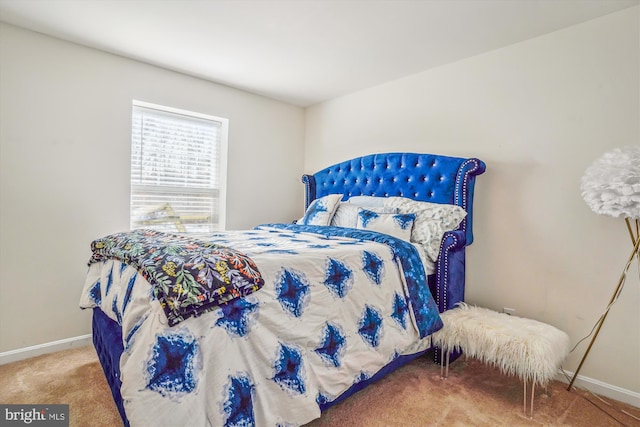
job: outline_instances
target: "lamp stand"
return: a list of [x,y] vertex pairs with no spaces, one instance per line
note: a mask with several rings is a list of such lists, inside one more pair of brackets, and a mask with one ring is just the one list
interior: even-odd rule
[[566,390],[571,391],[572,386],[594,343],[612,305],[620,293],[628,270],[631,263],[636,256],[640,257],[639,249],[640,245],[640,219],[635,219],[635,233],[628,217],[625,220],[631,239],[632,243],[634,246],[632,251],[620,277],[618,284],[607,307],[605,312],[598,321],[596,330],[586,351]]

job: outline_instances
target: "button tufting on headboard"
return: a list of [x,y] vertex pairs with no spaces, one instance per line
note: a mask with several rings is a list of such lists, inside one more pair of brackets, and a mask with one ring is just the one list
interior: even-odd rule
[[[398,195],[418,200],[438,203],[457,204],[471,213],[472,206],[469,202],[473,195],[473,184],[476,176],[485,171],[485,164],[477,159],[469,159],[428,154],[404,153],[385,153],[368,155],[333,165],[312,175],[305,175],[302,181],[306,184],[305,202],[307,206],[316,198],[331,194],[342,193],[344,201],[352,195],[362,195],[381,196]],[[466,230],[468,243],[472,241],[471,226],[472,216],[468,215],[461,225],[461,229]]]

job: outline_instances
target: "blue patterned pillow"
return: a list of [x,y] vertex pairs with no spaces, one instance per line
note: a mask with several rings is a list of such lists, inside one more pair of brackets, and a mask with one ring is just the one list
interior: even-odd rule
[[343,196],[342,194],[331,194],[317,199],[312,202],[307,209],[304,216],[298,221],[299,224],[308,225],[313,225],[326,226],[330,225],[333,216]]
[[378,213],[365,209],[361,209],[358,214],[357,228],[369,230],[387,234],[410,242],[412,228],[416,217],[414,213],[406,214],[388,214]]
[[348,202],[340,202],[331,221],[331,225],[334,226],[352,228],[357,228],[357,224],[358,212],[364,209],[378,213],[393,214],[398,213],[398,209],[393,207],[368,207],[364,208]]

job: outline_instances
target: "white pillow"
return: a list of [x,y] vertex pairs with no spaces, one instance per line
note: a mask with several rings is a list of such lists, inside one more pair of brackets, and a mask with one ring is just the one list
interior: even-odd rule
[[422,244],[432,261],[436,261],[438,256],[442,237],[445,231],[449,231],[457,229],[467,213],[462,207],[456,205],[422,202],[402,197],[390,197],[385,199],[385,205],[398,208],[400,213],[415,213],[416,217],[411,235],[411,241]]
[[326,226],[330,225],[333,216],[343,196],[342,194],[331,194],[326,196],[316,199],[310,204],[305,213],[305,215],[296,223],[306,225],[315,225]]
[[357,219],[358,213],[361,209],[361,208],[351,203],[341,202],[338,206],[336,211],[331,221],[331,225],[334,226],[352,228],[356,228],[357,224]]
[[369,196],[351,196],[348,200],[348,202],[361,207],[381,207],[385,206],[383,197]]
[[[338,207],[331,221],[331,225],[334,226],[352,228],[357,228],[358,212],[363,209],[363,208],[348,202],[341,202]],[[365,209],[378,213],[398,213],[397,208],[389,207],[368,207]]]
[[357,229],[369,230],[387,234],[410,242],[411,232],[416,216],[415,214],[391,214],[377,213],[373,211],[365,209],[361,209],[358,213],[357,224]]

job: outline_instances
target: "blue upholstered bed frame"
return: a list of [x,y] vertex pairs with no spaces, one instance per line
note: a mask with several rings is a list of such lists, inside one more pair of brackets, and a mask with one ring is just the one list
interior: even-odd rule
[[465,269],[465,247],[473,243],[473,202],[475,177],[485,171],[485,163],[475,158],[461,158],[427,154],[405,153],[375,154],[357,158],[328,167],[312,175],[303,175],[302,180],[305,185],[305,203],[307,207],[314,199],[330,194],[344,194],[344,201],[352,196],[362,195],[383,197],[400,196],[427,202],[458,205],[465,209],[468,214],[457,230],[446,232],[443,238],[435,273],[429,277],[429,285],[441,313],[464,299]]
[[[302,180],[305,186],[305,208],[317,198],[330,194],[344,194],[343,200],[356,195],[380,196],[402,196],[421,201],[458,205],[465,209],[468,214],[457,230],[446,232],[442,240],[441,247],[434,274],[428,276],[428,285],[441,312],[453,307],[459,302],[464,300],[465,272],[465,248],[473,242],[473,202],[475,177],[485,171],[485,164],[478,159],[452,157],[428,154],[404,153],[384,153],[360,157],[334,165],[310,175],[303,175]],[[93,310],[93,341],[117,406],[125,425],[128,425],[120,391],[119,362],[123,347],[120,326],[98,309]],[[320,407],[324,410],[424,353],[424,352],[397,358],[368,380],[356,384],[334,401]]]

